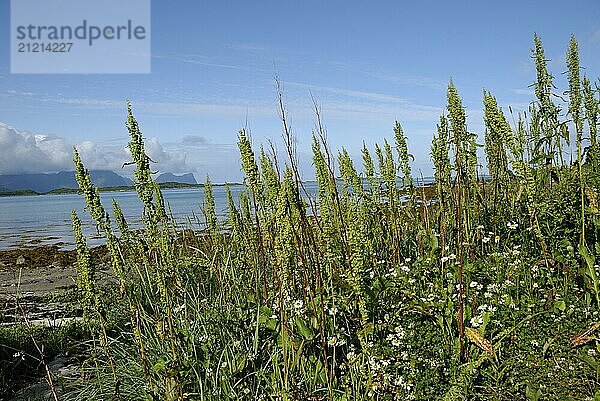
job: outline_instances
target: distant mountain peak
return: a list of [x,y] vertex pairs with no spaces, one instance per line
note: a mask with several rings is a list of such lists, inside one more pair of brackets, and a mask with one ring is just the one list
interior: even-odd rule
[[158,184],[163,183],[172,182],[186,184],[198,184],[193,174],[189,173],[178,175],[171,173],[161,173],[155,180]]

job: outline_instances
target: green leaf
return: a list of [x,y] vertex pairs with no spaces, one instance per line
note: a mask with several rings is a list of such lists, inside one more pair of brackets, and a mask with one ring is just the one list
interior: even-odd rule
[[485,313],[481,316],[483,317],[483,322],[479,328],[478,329],[482,336],[485,336],[486,328],[489,323],[491,320],[491,318],[490,313]]
[[270,308],[263,306],[260,307],[259,318],[259,322],[264,324],[266,321],[270,320],[272,315],[274,314],[272,310]]
[[232,373],[234,374],[243,370],[246,366],[247,362],[247,358],[248,356],[246,352],[241,352],[236,355],[234,359],[235,359],[235,364],[234,364]]
[[313,333],[310,327],[304,320],[299,317],[296,317],[295,321],[295,325],[298,333],[299,334],[307,340],[312,340],[314,337]]
[[152,366],[151,371],[155,373],[160,373],[164,371],[166,367],[166,361],[162,359],[161,359]]
[[542,394],[539,388],[537,388],[531,387],[528,383],[525,390],[525,391],[527,399],[530,401],[538,401],[542,395]]

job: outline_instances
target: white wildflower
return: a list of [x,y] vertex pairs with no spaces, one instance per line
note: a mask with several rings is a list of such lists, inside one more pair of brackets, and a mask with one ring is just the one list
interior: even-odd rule
[[483,317],[479,315],[478,316],[471,318],[470,321],[471,325],[476,328],[483,324]]

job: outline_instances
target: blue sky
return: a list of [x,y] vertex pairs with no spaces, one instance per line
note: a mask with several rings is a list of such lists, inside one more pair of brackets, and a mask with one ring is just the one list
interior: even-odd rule
[[[238,130],[248,124],[256,145],[271,139],[281,146],[281,125],[277,113],[274,78],[278,73],[283,83],[290,118],[304,166],[310,167],[310,136],[315,124],[310,94],[319,102],[332,148],[346,147],[357,159],[363,139],[370,146],[391,135],[396,118],[404,126],[415,161],[415,170],[430,176],[429,145],[445,103],[445,87],[452,77],[468,111],[470,130],[483,133],[481,97],[484,88],[492,91],[502,105],[523,110],[532,99],[531,83],[536,79],[530,52],[534,32],[541,36],[561,93],[564,86],[564,55],[571,33],[578,38],[584,72],[596,80],[599,72],[594,69],[600,59],[600,4],[596,1],[579,1],[576,6],[566,1],[495,2],[437,1],[422,2],[284,1],[152,1],[152,73],[119,75],[22,75],[10,73],[9,50],[9,1],[0,1],[0,55],[0,110],[0,173],[50,171],[69,168],[69,149],[73,144],[84,149],[84,161],[93,168],[119,168],[128,136],[124,126],[126,99],[131,100],[138,121],[161,171],[194,172],[199,180],[209,173],[215,182],[240,180],[241,175],[235,143]],[[49,158],[40,163],[39,151]],[[18,146],[29,146],[27,153]]]

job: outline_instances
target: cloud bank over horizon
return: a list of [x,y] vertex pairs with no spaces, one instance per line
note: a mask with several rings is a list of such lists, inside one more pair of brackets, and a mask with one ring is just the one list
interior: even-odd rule
[[[73,170],[73,147],[76,147],[86,167],[92,170],[112,170],[122,175],[132,175],[132,169],[122,168],[123,164],[131,160],[130,152],[125,145],[114,145],[98,143],[90,140],[83,141],[79,143],[72,143],[59,136],[21,131],[0,122],[0,149],[2,149],[2,158],[0,158],[0,174],[46,173]],[[146,151],[150,158],[155,161],[161,172],[182,173],[197,172],[196,167],[189,163],[187,152],[183,149],[166,149],[157,138],[147,138],[145,142]]]

